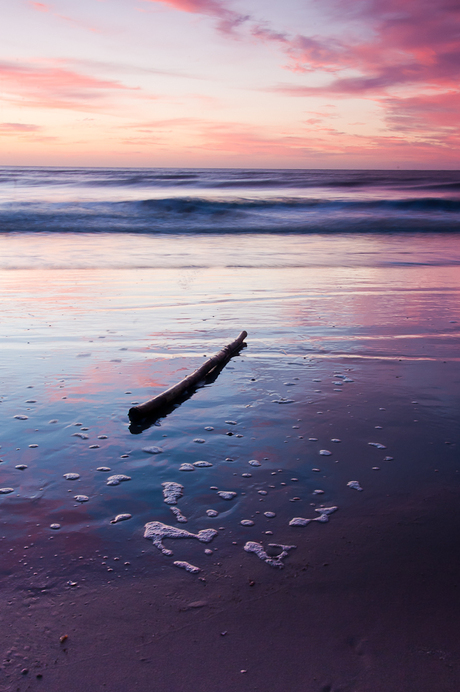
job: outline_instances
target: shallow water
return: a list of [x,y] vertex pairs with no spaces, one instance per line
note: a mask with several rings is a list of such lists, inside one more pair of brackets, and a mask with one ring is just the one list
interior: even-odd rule
[[[454,235],[321,237],[246,236],[244,242],[230,236],[174,238],[75,235],[30,237],[22,234],[1,237],[2,344],[1,377],[0,486],[14,490],[0,498],[1,540],[4,546],[3,575],[21,582],[43,586],[51,579],[86,579],[89,573],[108,578],[173,567],[173,560],[189,562],[203,571],[239,550],[244,560],[255,560],[242,549],[247,541],[292,545],[317,538],[340,521],[341,513],[365,514],[385,507],[387,495],[406,498],[423,488],[458,487],[460,286],[460,238]],[[130,428],[127,412],[133,402],[142,402],[184,377],[244,329],[248,330],[247,347],[227,365],[214,382],[204,386],[168,416],[146,430]],[[192,534],[209,527],[219,531],[208,554],[198,541],[179,541],[172,558],[164,556],[143,538],[144,524],[154,521],[181,528],[162,495],[164,482],[180,483],[185,489],[177,504]],[[288,526],[293,517],[314,518],[316,509],[333,505],[339,509],[326,525]],[[108,476],[127,475],[132,480],[108,487]],[[180,471],[180,465],[206,461],[213,466],[195,465],[193,474]],[[201,267],[183,269],[194,258],[200,257]],[[132,514],[130,521],[111,522],[119,514]],[[346,487],[351,480],[358,480],[362,493]],[[230,501],[218,496],[223,490],[237,493]],[[75,481],[62,477],[68,473],[80,474]],[[156,455],[143,450],[148,447],[161,448]],[[247,266],[234,266],[238,254]],[[77,495],[87,495],[88,502],[75,501]]]

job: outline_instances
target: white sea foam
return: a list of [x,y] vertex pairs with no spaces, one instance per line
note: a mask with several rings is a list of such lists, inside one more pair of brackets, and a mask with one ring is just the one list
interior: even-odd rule
[[222,499],[227,500],[231,500],[238,495],[237,494],[237,493],[233,491],[218,491],[218,493],[217,493]]
[[174,565],[191,573],[198,573],[202,570],[200,568],[193,565],[185,561],[174,561]]
[[168,504],[173,505],[177,504],[177,500],[183,495],[183,486],[175,482],[162,482],[163,490],[164,502]]
[[332,506],[330,507],[324,507],[316,508],[315,512],[319,513],[320,517],[311,518],[294,517],[289,523],[290,526],[304,526],[314,521],[321,523],[328,523],[330,515],[338,510],[338,506]]
[[179,471],[188,472],[194,471],[195,469],[194,465],[193,465],[189,463],[182,463],[180,467],[179,466]]
[[110,486],[114,486],[120,484],[121,482],[125,482],[131,480],[131,477],[128,476],[123,474],[116,474],[107,478],[107,480],[106,484]]
[[132,515],[128,513],[124,513],[116,515],[114,519],[112,519],[110,523],[113,524],[118,523],[122,521],[128,520],[128,519],[132,518]]
[[248,541],[244,547],[244,551],[256,554],[260,559],[264,561],[269,565],[275,567],[284,568],[284,564],[283,559],[288,555],[289,551],[297,547],[293,545],[269,544],[269,548],[281,549],[278,555],[271,556],[266,552],[262,544],[254,541]]
[[171,505],[170,509],[173,513],[175,515],[176,519],[179,523],[187,523],[188,519],[184,516],[179,508],[172,506]]
[[291,519],[289,523],[290,526],[304,526],[308,524],[313,520],[311,519],[299,517],[294,517],[296,518]]
[[164,547],[163,542],[164,538],[171,538],[175,539],[182,538],[194,538],[204,543],[208,543],[212,541],[214,537],[219,533],[214,529],[204,529],[195,534],[176,527],[170,526],[157,521],[145,523],[144,538],[151,539],[154,545],[165,555],[173,555],[172,551]]

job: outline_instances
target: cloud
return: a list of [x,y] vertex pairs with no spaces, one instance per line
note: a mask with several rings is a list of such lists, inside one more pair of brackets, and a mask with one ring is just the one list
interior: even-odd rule
[[42,128],[39,126],[33,124],[15,123],[0,123],[0,134],[12,134],[16,133],[18,134],[34,132],[40,131]]
[[146,1],[165,4],[175,9],[188,13],[210,16],[218,19],[218,28],[222,33],[230,34],[238,27],[248,21],[250,17],[249,15],[244,15],[227,8],[224,3],[219,0],[148,0]]
[[124,85],[115,80],[105,80],[86,75],[60,66],[30,64],[0,61],[0,80],[2,84],[2,96],[4,100],[28,106],[41,106],[55,108],[81,108],[94,107],[96,103],[115,91],[136,89]]
[[57,18],[94,33],[103,33],[100,29],[86,23],[86,22],[64,15],[62,15],[54,11],[51,5],[39,2],[30,1],[29,4],[33,9],[39,12],[48,13]]

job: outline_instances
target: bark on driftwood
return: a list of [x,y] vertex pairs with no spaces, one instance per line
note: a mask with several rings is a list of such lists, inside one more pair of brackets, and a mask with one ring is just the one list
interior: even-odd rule
[[222,367],[236,352],[240,350],[247,335],[247,331],[242,331],[238,337],[232,342],[226,346],[218,353],[210,358],[199,368],[181,381],[150,400],[144,403],[135,406],[129,409],[128,415],[131,421],[138,421],[152,417],[159,411],[179,397],[185,394],[187,390],[195,386],[207,375],[217,367]]

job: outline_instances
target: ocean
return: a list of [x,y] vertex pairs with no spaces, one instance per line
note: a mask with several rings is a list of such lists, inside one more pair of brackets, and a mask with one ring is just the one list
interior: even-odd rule
[[[458,421],[460,382],[460,171],[371,171],[0,168],[0,296],[1,300],[0,427],[0,580],[8,606],[1,644],[9,653],[0,674],[4,690],[28,689],[24,669],[47,677],[47,689],[79,691],[78,666],[95,656],[93,687],[101,690],[109,675],[111,692],[149,689],[152,676],[163,675],[179,650],[189,652],[171,677],[160,678],[158,692],[264,689],[279,692],[288,669],[291,690],[400,690],[385,678],[387,670],[403,669],[412,682],[404,690],[434,689],[442,677],[446,691],[458,689],[460,675],[432,661],[457,661],[457,554],[460,427]],[[246,329],[246,348],[166,416],[132,426],[127,411],[182,379]],[[131,684],[99,663],[115,653]],[[144,527],[153,522],[165,538],[166,555]],[[177,505],[165,503],[165,483],[179,484]],[[69,634],[69,656],[58,650],[63,634]],[[173,529],[186,530],[194,536],[167,537]],[[309,664],[302,673],[296,672],[308,649]],[[242,678],[239,670],[258,671]]]

